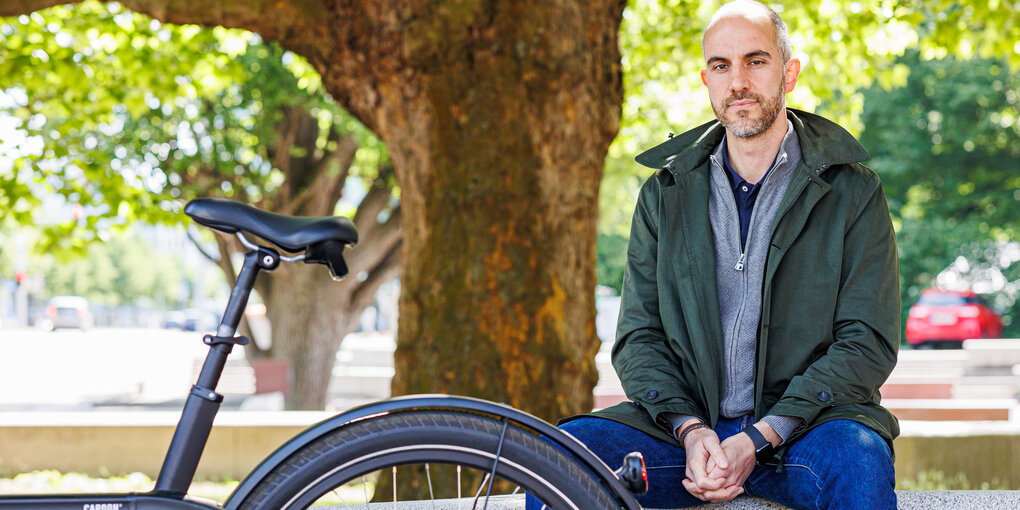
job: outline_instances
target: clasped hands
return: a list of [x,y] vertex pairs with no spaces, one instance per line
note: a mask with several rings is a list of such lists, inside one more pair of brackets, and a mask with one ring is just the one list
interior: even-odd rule
[[[685,439],[685,446],[687,454],[686,471],[686,478],[682,483],[688,492],[699,499],[712,502],[728,501],[745,492],[742,486],[756,465],[754,442],[747,434],[738,433],[721,442],[712,428],[702,428],[690,431]],[[778,436],[767,423],[759,422],[756,426],[768,440],[775,444],[779,442]]]

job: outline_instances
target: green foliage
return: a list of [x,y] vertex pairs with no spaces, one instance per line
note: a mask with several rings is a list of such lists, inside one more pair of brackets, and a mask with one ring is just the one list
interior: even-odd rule
[[91,2],[78,6],[57,8],[0,22],[0,88],[15,100],[7,112],[19,118],[30,142],[14,150],[24,155],[15,161],[14,174],[4,173],[1,187],[22,185],[11,197],[22,197],[57,192],[70,202],[90,206],[109,216],[121,215],[122,223],[141,218],[142,211],[165,212],[172,208],[167,204],[159,204],[159,196],[149,193],[152,185],[135,172],[128,158],[99,143],[98,132],[118,133],[125,119],[140,117],[154,105],[180,98],[195,99],[218,88],[227,74],[238,71],[228,58],[204,60],[204,65],[192,66],[190,62],[216,54],[218,42],[214,34],[191,27],[172,29],[122,10],[117,4],[103,5]]
[[[788,23],[795,55],[804,63],[798,87],[788,97],[788,105],[810,111],[824,109],[823,113],[857,133],[865,125],[861,118],[865,98],[859,91],[876,84],[886,90],[906,83],[908,68],[895,60],[908,49],[919,47],[925,60],[947,55],[1005,57],[1015,66],[1020,59],[1020,13],[1007,2],[985,2],[970,0],[930,0],[919,2],[836,0],[789,0],[770,3]],[[625,94],[621,130],[608,155],[600,200],[600,232],[627,232],[637,188],[652,172],[633,162],[634,155],[666,139],[668,132],[682,132],[714,118],[698,72],[703,66],[700,44],[702,27],[723,1],[697,2],[689,0],[636,0],[629,3],[619,34],[623,60]]]
[[27,224],[41,194],[58,193],[69,203],[85,206],[84,225],[49,225],[43,239],[55,247],[79,251],[101,231],[119,228],[138,220],[153,223],[182,222],[179,211],[186,201],[197,196],[226,196],[255,203],[289,184],[293,190],[306,183],[287,183],[288,176],[279,169],[272,149],[279,136],[279,123],[291,108],[309,111],[321,127],[315,147],[327,151],[337,148],[332,132],[350,133],[361,145],[351,174],[370,180],[386,156],[380,141],[327,97],[314,70],[304,60],[274,44],[264,44],[257,35],[245,31],[168,25],[123,9],[119,4],[88,1],[78,5],[60,6],[16,18],[0,19],[0,87],[11,103],[0,111],[16,117],[29,138],[13,150],[20,155],[10,170],[0,170],[0,214],[15,214],[18,221]]
[[175,303],[179,300],[178,283],[182,277],[180,265],[173,255],[156,253],[149,243],[133,232],[115,236],[103,243],[92,243],[85,247],[86,257],[65,258],[46,253],[38,254],[31,259],[30,270],[33,274],[41,274],[45,281],[46,292],[50,295],[82,295],[91,302],[114,306],[131,304],[150,299],[158,302]]
[[[21,494],[86,493],[108,493],[147,492],[154,488],[155,482],[145,474],[137,472],[119,476],[106,476],[102,478],[95,478],[82,473],[61,473],[55,470],[45,470],[18,474],[10,478],[0,478],[0,494],[8,495]],[[190,495],[224,502],[237,485],[238,481],[195,481],[188,490]]]
[[[44,470],[17,474],[10,478],[0,478],[0,495],[51,494],[76,494],[81,493],[102,494],[134,492],[139,493],[152,491],[156,482],[143,473],[138,472],[122,475],[110,476],[101,469],[102,478],[93,477],[83,473],[62,473],[56,470]],[[375,489],[375,475],[369,475],[362,480],[353,482],[334,491],[317,502],[324,504],[363,504],[366,494],[371,495]],[[194,480],[187,491],[190,496],[208,499],[222,503],[226,501],[237,487],[240,482],[233,480]]]
[[619,234],[600,234],[597,241],[596,255],[597,261],[596,272],[597,284],[615,289],[617,294],[621,293],[624,271],[626,264],[626,257],[628,238]]
[[[897,228],[904,316],[923,288],[934,285],[936,276],[959,257],[965,257],[968,278],[984,278],[996,282],[992,297],[1001,308],[1012,309],[1017,298],[1020,266],[1006,252],[1009,242],[1016,239],[1020,225],[1020,175],[1016,172],[1020,154],[1020,104],[1020,79],[1004,60],[961,59],[923,60],[915,50],[898,61],[911,70],[906,85],[889,91],[876,85],[862,91],[866,106],[861,116],[865,127],[859,139],[872,156],[869,165],[880,174]],[[1015,308],[1006,317],[1014,322],[1005,335],[1020,333]]]
[[[798,1],[770,2],[789,25],[795,56],[803,62],[802,74],[796,89],[787,97],[790,106],[822,113],[861,135],[885,186],[896,221],[900,251],[904,312],[936,275],[965,250],[980,252],[986,262],[997,258],[982,242],[1015,238],[1019,178],[1015,171],[1018,158],[1016,99],[1016,69],[1020,59],[1020,14],[1007,2],[940,0],[906,3],[889,1],[863,2],[850,0]],[[610,263],[608,237],[628,234],[636,191],[652,171],[633,162],[634,155],[666,139],[669,132],[679,133],[714,118],[698,72],[703,66],[700,44],[702,28],[722,0],[710,2],[637,0],[628,5],[621,28],[625,94],[621,129],[608,154],[600,198],[599,283],[616,286],[605,279],[616,270]],[[1008,287],[999,293],[997,303],[1007,311],[1007,321],[1020,313],[1016,299],[1020,286]],[[955,59],[932,60],[948,56],[996,58],[971,65]],[[1020,335],[1020,320],[1015,320],[1005,334]],[[945,117],[929,123],[928,112]]]

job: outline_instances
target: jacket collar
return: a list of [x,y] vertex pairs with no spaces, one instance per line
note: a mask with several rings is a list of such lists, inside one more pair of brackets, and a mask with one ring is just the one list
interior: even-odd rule
[[[808,167],[818,173],[833,165],[861,162],[869,158],[868,154],[854,137],[839,125],[820,116],[787,107],[787,116],[798,136],[800,144],[802,160]],[[721,142],[726,131],[717,120],[704,124],[678,136],[672,138],[642,153],[635,158],[637,162],[651,168],[667,168],[676,175],[697,167],[707,159]]]

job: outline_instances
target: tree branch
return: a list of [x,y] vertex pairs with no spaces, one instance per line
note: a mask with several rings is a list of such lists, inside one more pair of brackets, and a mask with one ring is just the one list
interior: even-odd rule
[[373,301],[380,286],[398,276],[402,268],[401,242],[398,242],[390,248],[380,262],[372,271],[368,272],[368,278],[353,291],[351,299],[352,307],[366,307]]
[[377,218],[379,214],[389,203],[392,193],[392,187],[389,183],[389,179],[393,172],[393,168],[388,166],[379,169],[379,174],[373,181],[371,188],[358,206],[353,220],[360,233],[366,236],[379,225]]
[[[279,211],[283,214],[295,214],[302,212],[314,216],[325,216],[332,215],[334,207],[342,190],[358,147],[357,143],[352,137],[344,136],[337,141],[338,145],[336,150],[326,155],[316,163],[314,171],[316,175],[315,180],[305,188],[284,207]],[[334,161],[339,162],[340,171],[337,176],[329,176],[329,164]]]
[[320,53],[315,48],[314,39],[324,36],[324,24],[329,18],[329,11],[321,0],[253,1],[222,0],[128,0],[121,2],[129,9],[143,13],[165,22],[246,29],[259,33],[264,39],[284,42],[294,50],[307,55]]
[[237,276],[230,256],[231,250],[231,242],[227,235],[214,231],[220,255],[216,263],[223,272],[227,280],[228,285],[232,288],[236,281]]
[[403,237],[401,226],[401,218],[400,209],[398,206],[385,223],[376,223],[377,227],[368,231],[366,235],[361,237],[359,244],[366,248],[362,250],[353,250],[348,258],[349,267],[352,275],[356,275],[361,271],[371,271],[380,264],[380,261],[387,257],[392,247],[400,244]]
[[6,0],[0,4],[0,16],[14,16],[23,14],[27,14],[53,6],[63,4],[79,3],[83,0]]
[[[333,182],[332,190],[329,194],[329,203],[331,207],[337,203],[342,195],[345,183],[348,176],[359,146],[357,142],[354,138],[347,135],[340,136],[338,132],[334,130],[333,132],[336,136],[337,149],[333,152],[334,160],[338,162],[339,166],[339,172]],[[323,171],[328,170],[324,166]]]
[[299,107],[283,106],[285,113],[277,128],[279,135],[269,148],[267,152],[273,167],[281,171],[286,177],[284,182],[277,194],[280,203],[278,209],[287,209],[294,194],[292,190],[296,185],[294,177],[291,173],[290,165],[291,161],[290,154],[297,135],[296,123],[293,118]]
[[192,233],[192,230],[189,228],[184,230],[187,237],[204,257],[215,264],[219,265],[221,254],[214,254],[207,252],[200,242],[196,239]]

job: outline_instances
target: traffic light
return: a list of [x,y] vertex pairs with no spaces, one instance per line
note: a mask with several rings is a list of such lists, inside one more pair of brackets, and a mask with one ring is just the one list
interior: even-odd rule
[[21,284],[27,279],[27,272],[23,270],[19,270],[15,272],[15,279],[16,283],[20,285]]

